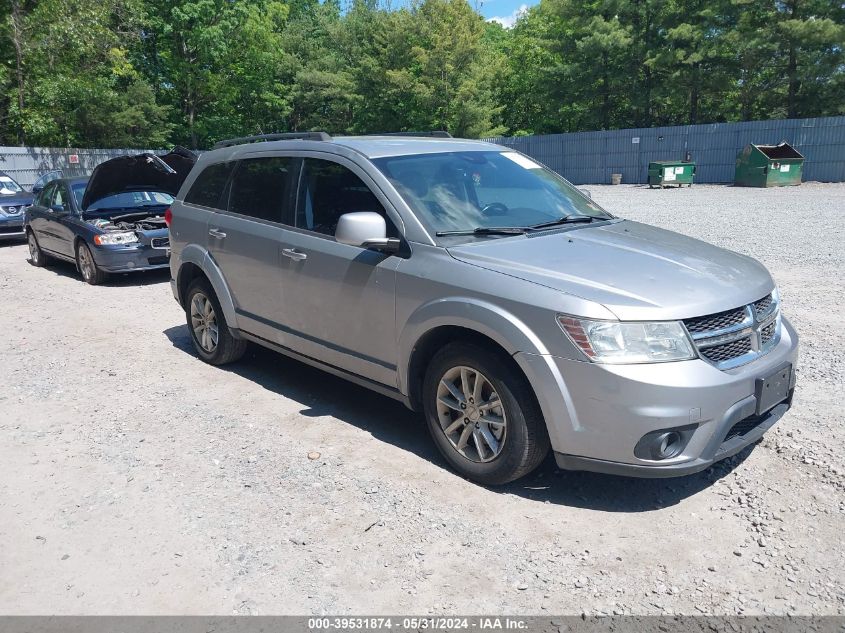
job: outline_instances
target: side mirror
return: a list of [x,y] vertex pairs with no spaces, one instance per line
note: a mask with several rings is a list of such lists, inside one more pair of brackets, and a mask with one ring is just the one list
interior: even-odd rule
[[51,210],[54,214],[59,215],[67,215],[64,205],[51,205]]
[[592,195],[590,191],[586,189],[580,188],[578,190],[581,194],[590,199],[592,199]]
[[400,241],[395,238],[388,238],[385,219],[378,213],[365,211],[347,213],[340,216],[335,233],[336,242],[359,247],[388,252],[396,252],[400,246]]

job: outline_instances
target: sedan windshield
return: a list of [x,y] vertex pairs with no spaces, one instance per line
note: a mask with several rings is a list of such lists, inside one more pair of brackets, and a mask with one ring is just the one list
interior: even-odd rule
[[22,187],[15,181],[11,178],[5,175],[0,175],[0,194],[7,195],[11,194],[20,193],[23,191]]
[[[102,213],[110,211],[152,207],[169,206],[173,201],[172,196],[158,192],[142,192],[127,192],[109,196],[90,205],[85,213]],[[73,186],[73,191],[77,204],[81,206],[81,202],[84,195],[85,185]]]
[[608,219],[612,217],[560,176],[516,152],[485,151],[481,152],[456,152],[388,157],[373,161],[397,189],[417,216],[438,234],[466,233],[477,236],[506,235],[545,228],[577,219],[588,223],[591,219]]

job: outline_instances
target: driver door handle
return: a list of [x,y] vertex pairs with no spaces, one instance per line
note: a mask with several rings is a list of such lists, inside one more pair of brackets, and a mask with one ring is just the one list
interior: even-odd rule
[[214,228],[208,230],[208,232],[210,236],[217,238],[222,239],[226,237],[226,233]]
[[307,254],[303,252],[297,250],[293,248],[285,248],[280,251],[284,256],[296,261],[299,261],[307,259]]

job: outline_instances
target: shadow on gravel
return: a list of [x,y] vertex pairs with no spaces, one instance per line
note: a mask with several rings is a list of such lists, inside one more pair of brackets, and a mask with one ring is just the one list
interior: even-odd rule
[[[453,473],[433,444],[420,415],[409,410],[400,403],[332,375],[256,345],[251,345],[242,361],[218,369],[236,374],[302,405],[301,415],[308,417],[331,416],[364,430],[380,440],[408,451],[448,471]],[[681,478],[665,479],[638,479],[584,472],[560,471],[551,455],[534,473],[516,482],[491,490],[524,498],[528,500],[607,512],[632,513],[654,511],[676,504],[708,487],[729,473],[749,456],[751,448],[700,473]],[[174,347],[196,357],[186,324],[163,331]]]
[[[142,286],[165,282],[170,280],[170,272],[168,268],[128,273],[109,274],[106,280],[102,285],[107,287]],[[77,270],[75,264],[63,260],[51,259],[42,270],[51,272],[57,276],[69,278],[78,280],[82,284],[86,284]],[[28,256],[22,265],[31,266]]]

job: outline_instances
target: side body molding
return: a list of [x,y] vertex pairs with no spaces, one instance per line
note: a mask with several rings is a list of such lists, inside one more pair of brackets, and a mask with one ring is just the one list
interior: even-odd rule
[[[189,244],[180,253],[178,288],[181,287],[181,277],[185,264],[190,263],[194,264],[200,268],[209,280],[218,298],[227,323],[232,329],[237,330],[238,325],[233,298],[218,266],[207,250],[196,244]],[[235,330],[235,336],[239,336]],[[183,297],[180,297],[180,304]]]

